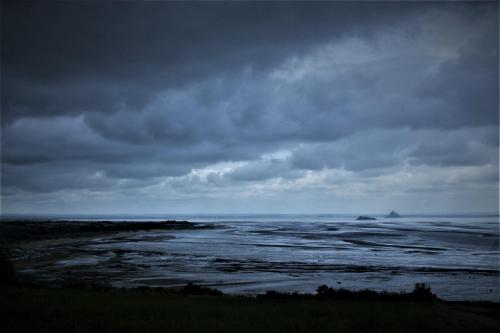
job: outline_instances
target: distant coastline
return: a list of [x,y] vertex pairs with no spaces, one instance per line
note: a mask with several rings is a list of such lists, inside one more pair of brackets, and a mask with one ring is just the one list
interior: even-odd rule
[[[0,222],[7,222],[23,220],[36,221],[59,221],[63,220],[82,221],[89,221],[104,220],[116,222],[123,221],[143,221],[188,220],[190,221],[202,218],[209,219],[215,219],[219,218],[226,219],[242,218],[246,219],[257,218],[304,218],[308,217],[333,218],[355,218],[359,216],[371,216],[377,218],[385,218],[388,213],[374,213],[366,212],[364,213],[112,213],[98,214],[87,213],[83,214],[65,213],[56,214],[50,213],[32,213],[28,214],[22,213],[8,213],[0,214]],[[404,218],[430,218],[434,217],[439,218],[468,217],[500,217],[500,212],[462,212],[440,213],[413,213],[404,213]]]

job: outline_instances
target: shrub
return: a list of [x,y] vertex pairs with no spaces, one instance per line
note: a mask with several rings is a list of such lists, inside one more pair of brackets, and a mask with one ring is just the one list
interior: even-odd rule
[[366,300],[389,301],[431,301],[437,298],[431,291],[431,288],[424,283],[417,283],[414,289],[411,293],[403,292],[399,292],[377,291],[365,289],[361,290],[353,291],[345,289],[337,289],[331,288],[325,285],[318,286],[316,297],[321,299],[338,300]]
[[412,293],[413,297],[417,300],[433,300],[437,298],[436,295],[432,293],[431,289],[432,288],[424,283],[417,283]]

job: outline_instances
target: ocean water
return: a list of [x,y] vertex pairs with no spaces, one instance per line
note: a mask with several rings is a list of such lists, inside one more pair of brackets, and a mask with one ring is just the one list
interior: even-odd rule
[[319,285],[326,284],[336,288],[411,291],[416,283],[428,283],[439,297],[451,300],[500,300],[499,275],[499,221],[496,215],[458,216],[408,216],[396,219],[390,219],[378,216],[376,221],[356,221],[352,215],[166,215],[130,216],[64,216],[59,218],[107,220],[161,220],[172,219],[214,224],[215,228],[208,229],[137,232],[49,246],[46,250],[65,255],[60,258],[20,268],[24,277],[45,281],[60,282],[69,279],[99,281],[119,287],[149,286],[178,287],[189,281],[217,288],[227,293],[242,294],[262,293],[268,290],[314,292]]

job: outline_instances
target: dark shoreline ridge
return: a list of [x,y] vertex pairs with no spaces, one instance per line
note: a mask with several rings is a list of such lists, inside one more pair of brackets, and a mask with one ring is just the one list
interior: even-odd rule
[[164,221],[143,221],[139,222],[125,221],[87,221],[65,220],[19,220],[17,221],[4,221],[0,222],[0,241],[6,242],[25,241],[60,237],[83,236],[84,234],[114,232],[137,231],[160,230],[185,229],[198,229],[213,228],[212,224],[196,223],[185,221],[168,220]]

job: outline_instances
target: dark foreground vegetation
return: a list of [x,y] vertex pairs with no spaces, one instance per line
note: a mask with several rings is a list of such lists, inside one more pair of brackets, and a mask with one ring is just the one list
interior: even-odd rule
[[350,300],[333,300],[316,297],[305,298],[255,297],[245,297],[218,295],[192,294],[184,292],[169,292],[150,289],[130,290],[111,289],[105,290],[14,288],[0,289],[0,331],[5,332],[497,332],[500,327],[498,304],[446,303],[438,301],[392,301],[356,299]]

